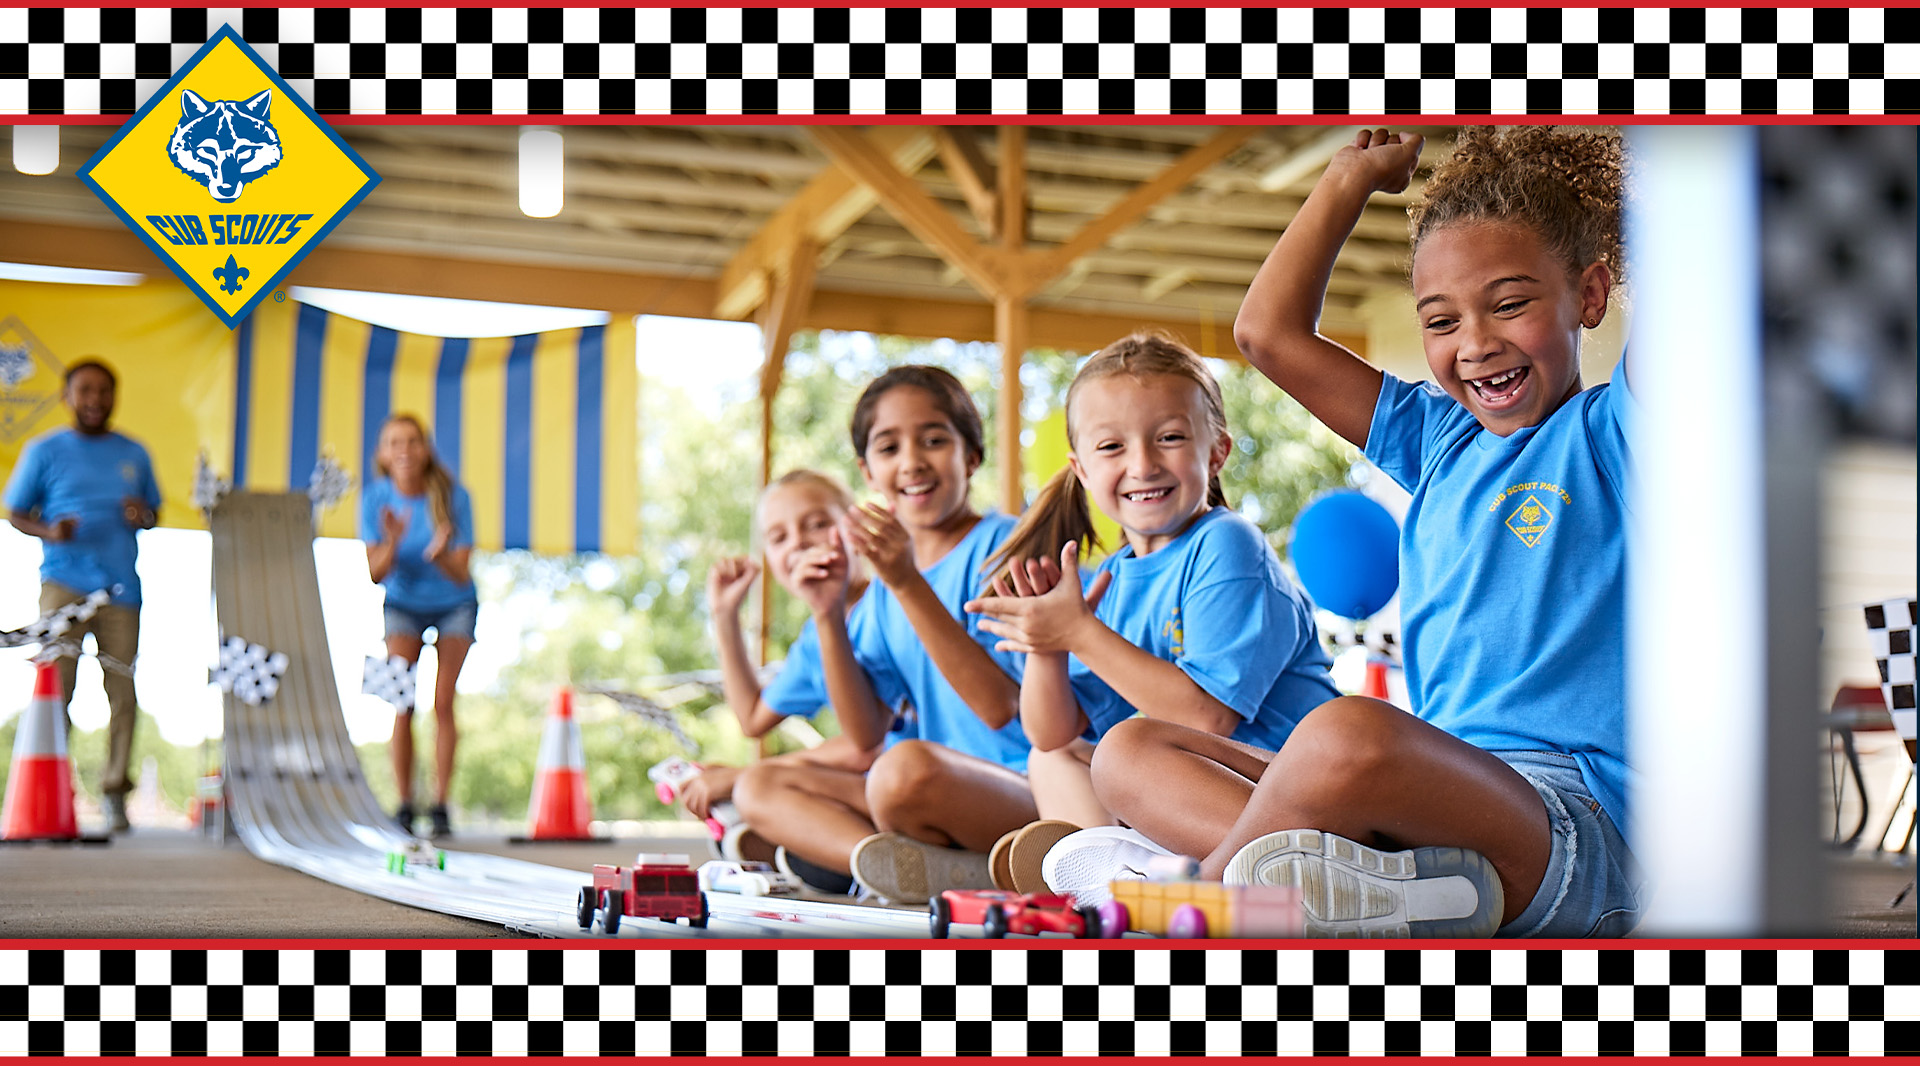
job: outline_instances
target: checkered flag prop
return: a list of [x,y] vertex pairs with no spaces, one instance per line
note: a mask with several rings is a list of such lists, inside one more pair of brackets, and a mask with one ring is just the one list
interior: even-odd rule
[[1915,667],[1913,641],[1917,602],[1911,598],[1867,605],[1865,611],[1871,648],[1877,660],[1883,693],[1898,735],[1904,740],[1912,741],[1916,738]]
[[308,494],[316,515],[326,508],[330,508],[352,488],[352,479],[332,455],[328,454],[321,457],[310,476]]
[[189,500],[195,508],[209,513],[232,488],[228,480],[217,475],[209,463],[205,452],[201,452],[198,457],[194,479]]
[[411,711],[415,705],[416,691],[416,666],[397,656],[387,659],[368,655],[364,660],[362,693],[373,695],[391,704],[398,712]]
[[75,642],[65,636],[78,624],[91,619],[100,607],[110,602],[111,594],[106,588],[90,593],[85,599],[64,605],[43,615],[28,625],[16,630],[0,632],[0,649],[38,644],[60,649],[60,654],[71,654],[78,651]]
[[290,663],[286,653],[270,651],[260,644],[250,644],[242,637],[230,636],[222,644],[219,664],[210,674],[209,681],[253,707],[275,697],[282,677]]
[[582,685],[580,692],[602,695],[612,700],[624,710],[637,714],[645,721],[668,732],[683,749],[691,755],[697,756],[699,748],[683,730],[673,711],[648,698],[635,694],[595,685]]

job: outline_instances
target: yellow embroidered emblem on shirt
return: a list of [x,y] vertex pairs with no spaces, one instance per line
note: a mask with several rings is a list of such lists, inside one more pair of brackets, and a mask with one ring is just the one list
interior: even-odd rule
[[1529,548],[1536,546],[1554,521],[1554,514],[1534,494],[1529,494],[1506,520],[1507,527]]

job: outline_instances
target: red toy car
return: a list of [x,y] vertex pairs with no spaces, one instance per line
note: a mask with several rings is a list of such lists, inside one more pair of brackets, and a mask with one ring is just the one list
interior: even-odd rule
[[579,928],[590,929],[597,911],[603,911],[602,926],[607,935],[617,934],[622,917],[647,917],[672,922],[685,917],[691,927],[706,927],[709,913],[704,893],[699,887],[697,875],[684,856],[641,853],[633,867],[594,865],[592,884],[581,889],[578,904]]
[[1076,908],[1071,897],[1051,894],[1022,894],[990,889],[973,890],[947,890],[932,899],[930,906],[930,931],[933,938],[946,939],[951,923],[983,925],[988,938],[1003,938],[1010,932],[1036,935],[1043,932],[1063,932],[1079,938],[1099,937],[1099,920],[1093,908]]

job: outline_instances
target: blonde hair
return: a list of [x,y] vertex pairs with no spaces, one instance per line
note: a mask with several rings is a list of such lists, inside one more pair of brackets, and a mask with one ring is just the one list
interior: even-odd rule
[[1535,233],[1547,249],[1575,276],[1594,262],[1605,262],[1616,285],[1626,276],[1626,262],[1621,230],[1627,161],[1618,131],[1548,126],[1491,127],[1463,127],[1451,155],[1436,167],[1417,201],[1409,207],[1414,256],[1427,236],[1460,223],[1491,222],[1521,225]]
[[[1135,332],[1107,346],[1091,357],[1075,376],[1066,396],[1066,433],[1070,449],[1074,441],[1074,401],[1083,384],[1122,374],[1138,378],[1164,375],[1185,379],[1198,389],[1203,399],[1207,424],[1217,440],[1228,435],[1222,397],[1218,383],[1197,354],[1173,337],[1157,332]],[[1005,542],[986,562],[989,584],[1005,575],[1017,560],[1051,556],[1070,541],[1097,548],[1101,547],[1092,519],[1085,489],[1069,463],[1046,483]],[[1207,506],[1229,506],[1216,473],[1209,480]]]
[[755,541],[759,540],[761,535],[761,521],[760,506],[777,489],[796,487],[810,487],[825,493],[843,511],[851,510],[854,504],[854,498],[848,487],[839,479],[829,474],[807,468],[796,468],[769,482],[760,492],[755,502],[753,514],[753,530]]
[[[453,478],[438,458],[430,436],[420,419],[412,414],[399,413],[389,416],[382,425],[379,437],[384,437],[387,428],[400,423],[412,426],[419,434],[427,449],[427,460],[423,473],[431,515],[436,527],[452,527],[454,523],[452,515]],[[382,476],[391,479],[391,472],[377,448],[374,463],[377,472]]]

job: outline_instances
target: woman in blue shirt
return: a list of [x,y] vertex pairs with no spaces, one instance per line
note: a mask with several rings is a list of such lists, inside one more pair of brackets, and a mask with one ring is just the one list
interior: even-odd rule
[[[388,655],[417,665],[427,629],[435,629],[438,666],[434,696],[436,791],[429,813],[434,838],[451,835],[447,805],[457,740],[453,714],[455,684],[474,637],[479,602],[470,571],[473,525],[470,497],[438,459],[422,423],[412,415],[396,414],[383,423],[374,462],[381,479],[367,485],[361,499],[360,530],[366,545],[371,579],[385,587],[385,641]],[[390,748],[400,802],[394,818],[401,831],[412,832],[415,813],[413,798],[413,706],[398,708]]]

